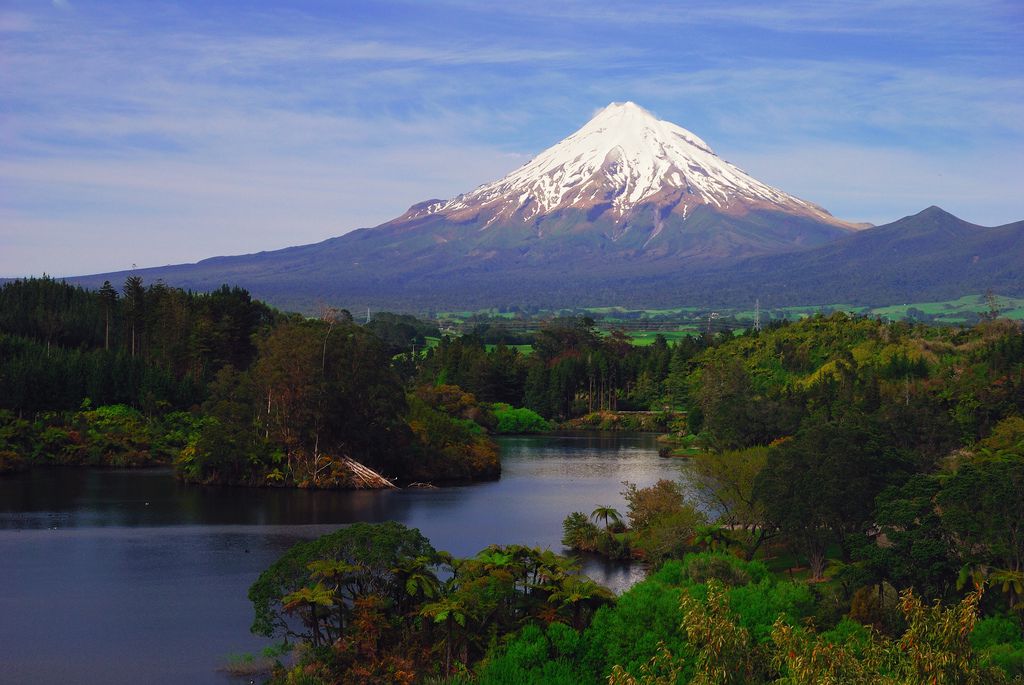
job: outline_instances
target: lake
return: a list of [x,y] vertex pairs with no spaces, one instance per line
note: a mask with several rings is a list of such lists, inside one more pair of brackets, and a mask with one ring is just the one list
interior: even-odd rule
[[[590,513],[597,505],[612,505],[624,512],[622,480],[647,486],[662,478],[678,478],[680,462],[658,457],[654,435],[582,433],[501,438],[503,473],[499,481],[457,487],[365,492],[325,492],[189,486],[176,482],[169,470],[43,469],[0,479],[0,683],[237,683],[217,669],[230,653],[257,652],[269,642],[249,634],[252,611],[245,592],[259,574],[293,543],[329,532],[346,523],[395,520],[420,529],[436,547],[466,557],[493,543],[532,545],[561,551],[561,520],[574,509]],[[639,567],[588,559],[584,568],[590,576],[619,591],[643,577]]]

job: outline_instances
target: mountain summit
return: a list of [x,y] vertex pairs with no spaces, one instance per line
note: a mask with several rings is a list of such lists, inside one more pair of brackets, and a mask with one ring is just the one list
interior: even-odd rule
[[478,213],[486,213],[488,224],[513,219],[526,223],[567,208],[586,209],[591,219],[606,213],[617,223],[625,222],[646,208],[662,216],[674,212],[684,219],[698,206],[713,206],[717,211],[743,215],[754,209],[779,210],[846,228],[853,228],[812,203],[804,201],[763,183],[721,158],[697,135],[673,123],[657,119],[653,114],[632,102],[612,103],[600,111],[583,127],[504,178],[446,202],[436,202],[414,208],[403,218],[410,219],[439,213],[455,221],[471,219]]

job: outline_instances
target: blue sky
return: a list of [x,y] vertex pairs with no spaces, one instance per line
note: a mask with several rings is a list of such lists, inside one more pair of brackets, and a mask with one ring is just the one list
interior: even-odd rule
[[712,2],[665,3],[435,0],[428,2],[92,2],[85,0],[0,0],[0,275],[75,274],[181,262],[313,242],[392,219],[418,200],[449,197],[496,179],[572,132],[609,101],[631,100],[698,134],[723,157],[768,183],[820,204],[842,218],[883,223],[937,204],[976,224],[994,225],[1024,218],[1024,4],[1018,1]]

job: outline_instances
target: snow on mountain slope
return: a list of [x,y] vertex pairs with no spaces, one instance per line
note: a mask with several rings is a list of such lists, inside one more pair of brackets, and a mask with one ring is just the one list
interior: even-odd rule
[[722,213],[741,214],[753,209],[777,210],[846,228],[855,227],[833,217],[822,208],[763,183],[716,155],[704,141],[684,128],[659,119],[633,102],[609,104],[575,133],[539,154],[536,158],[501,179],[450,200],[415,207],[403,220],[441,213],[457,221],[485,213],[488,223],[515,218],[525,223],[565,208],[587,209],[602,205],[616,222],[626,219],[634,209],[650,204],[685,217],[698,205],[707,205]]

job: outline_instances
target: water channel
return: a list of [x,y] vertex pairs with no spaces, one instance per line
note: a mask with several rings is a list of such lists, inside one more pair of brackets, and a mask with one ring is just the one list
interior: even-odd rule
[[[499,481],[456,487],[378,492],[323,492],[187,486],[177,482],[168,470],[45,469],[0,479],[0,683],[229,683],[234,681],[217,669],[230,653],[257,652],[268,642],[248,634],[252,610],[245,593],[256,576],[294,542],[318,536],[351,522],[395,520],[420,529],[436,547],[466,557],[493,543],[531,545],[561,551],[561,520],[570,512],[608,504],[624,510],[622,480],[647,486],[662,478],[679,478],[680,462],[658,458],[653,434],[586,434],[501,438],[503,473]],[[620,591],[642,577],[642,569],[590,559],[583,565],[590,577]]]

